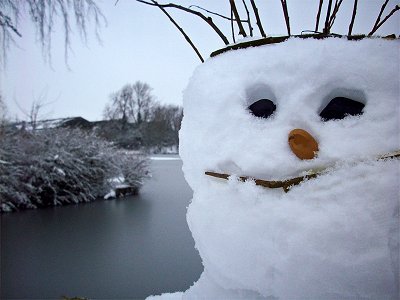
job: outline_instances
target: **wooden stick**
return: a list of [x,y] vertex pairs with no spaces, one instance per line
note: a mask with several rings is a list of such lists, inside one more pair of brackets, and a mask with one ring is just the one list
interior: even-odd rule
[[286,0],[281,0],[281,2],[284,14],[285,20],[286,25],[289,37],[291,35],[290,26],[289,17],[288,13]]
[[258,9],[256,5],[254,0],[250,0],[253,10],[254,14],[256,18],[256,23],[259,29],[262,36],[262,37],[266,37],[266,35],[263,28],[258,11]]
[[234,43],[236,43],[235,36],[234,28],[234,24],[233,19],[234,21],[233,16],[233,12],[231,9],[231,27],[232,39]]
[[184,31],[169,14],[164,8],[159,5],[158,4],[156,1],[152,0],[152,2],[158,6],[162,11],[169,19],[178,29],[179,30],[196,53],[203,64],[204,60],[200,53],[196,47],[191,40]]
[[373,29],[376,28],[377,25],[380,21],[380,19],[389,1],[390,0],[385,0],[385,1],[381,7],[380,12],[377,18],[373,27]]
[[398,5],[396,5],[394,9],[380,22],[376,25],[368,35],[369,36],[373,35],[376,31],[378,29],[384,24],[387,20],[388,19],[397,11],[400,10],[400,6]]
[[[261,186],[268,188],[283,188],[285,192],[289,191],[291,187],[297,185],[306,180],[315,178],[323,174],[327,167],[319,171],[315,172],[302,176],[296,177],[281,181],[269,181],[246,176],[239,176],[238,179],[243,182],[250,180],[254,181],[256,185]],[[396,151],[379,156],[375,159],[378,161],[388,159],[400,158],[400,150]],[[228,180],[231,175],[223,173],[221,173],[206,171],[205,174],[206,175],[217,178]]]
[[354,4],[352,16],[350,26],[349,24],[348,36],[351,36],[353,27],[356,14],[357,8],[357,4],[358,0],[354,0]]
[[[317,173],[313,174],[297,177],[282,181],[271,181],[263,180],[245,176],[241,176],[237,178],[243,182],[250,180],[254,180],[255,184],[259,186],[262,186],[268,188],[283,188],[285,192],[289,191],[292,186],[297,185],[305,180],[317,177],[320,174]],[[228,180],[231,175],[222,173],[210,172],[206,171],[205,174],[206,175],[217,178]]]
[[239,34],[243,36],[243,37],[247,37],[247,35],[242,24],[240,17],[235,4],[235,0],[228,0],[230,1],[231,9],[235,18],[236,21],[239,28]]
[[336,19],[336,16],[341,5],[343,1],[344,0],[336,0],[335,3],[334,9],[332,15],[330,16],[329,25],[329,32],[332,27]]
[[245,22],[247,22],[249,27],[249,31],[250,37],[253,37],[253,28],[251,24],[250,14],[246,4],[245,0],[242,0],[242,2],[246,11],[247,17],[247,21]]
[[325,24],[325,28],[324,26],[323,33],[325,34],[329,34],[329,20],[331,11],[332,1],[333,0],[329,0],[328,5],[326,17]]
[[165,4],[159,4],[158,2],[154,1],[150,2],[143,0],[135,0],[138,2],[152,6],[156,6],[164,8],[175,8],[195,15],[199,17],[209,24],[212,28],[218,35],[223,41],[227,46],[229,43],[228,39],[226,37],[218,27],[216,26],[211,17],[207,17],[202,14],[203,13],[187,8],[173,3]]
[[319,23],[321,11],[323,3],[323,0],[320,0],[318,11],[316,21],[315,32],[318,32]]
[[211,11],[197,5],[190,5],[189,8],[190,10],[192,7],[197,8],[206,12],[210,14],[212,14],[227,20],[231,21],[233,20],[232,17],[230,18],[221,14]]

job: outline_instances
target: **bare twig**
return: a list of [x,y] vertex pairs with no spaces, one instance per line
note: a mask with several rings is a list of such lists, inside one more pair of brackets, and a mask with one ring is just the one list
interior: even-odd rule
[[245,1],[246,0],[242,0],[244,7],[246,11],[247,17],[247,22],[249,27],[249,31],[251,38],[253,35],[253,28],[251,24],[250,15],[249,11],[247,7],[247,5]]
[[169,14],[164,8],[165,7],[160,6],[156,1],[152,0],[153,3],[156,4],[169,19],[178,29],[179,30],[196,53],[202,63],[204,60],[203,58],[196,47],[191,40],[184,31]]
[[380,21],[380,19],[389,1],[390,0],[385,0],[385,1],[381,7],[380,13],[379,14],[377,18],[373,27],[373,29],[377,26]]
[[381,21],[375,26],[374,27],[372,30],[368,35],[369,36],[373,35],[376,31],[378,29],[397,11],[400,10],[400,6],[398,5],[396,5],[394,9]]
[[7,27],[11,29],[14,33],[20,37],[22,37],[22,35],[21,34],[13,24],[11,18],[8,16],[3,14],[1,10],[0,13],[0,26],[3,27]]
[[330,31],[329,22],[331,12],[332,0],[329,0],[327,11],[326,17],[325,24],[323,31],[324,34],[329,34]]
[[318,11],[317,15],[316,20],[315,32],[318,32],[319,23],[321,11],[323,3],[323,0],[320,0]]
[[150,2],[143,0],[135,0],[138,2],[152,6],[156,6],[160,8],[173,8],[181,10],[197,16],[207,22],[223,41],[227,46],[229,43],[228,39],[226,37],[218,27],[216,26],[211,17],[207,17],[205,16],[200,12],[172,3],[166,4],[159,4],[158,2],[154,1]]
[[235,18],[237,24],[239,28],[239,34],[243,36],[243,37],[247,37],[247,35],[244,29],[238,12],[235,4],[235,0],[229,0],[230,2],[231,9]]
[[22,113],[28,121],[31,126],[33,131],[35,131],[37,127],[39,121],[49,117],[48,116],[52,112],[48,112],[44,114],[43,113],[42,109],[47,106],[56,102],[59,97],[59,96],[54,99],[55,100],[45,102],[46,98],[47,98],[48,90],[46,89],[41,92],[41,93],[38,98],[34,99],[31,104],[29,111],[22,107],[17,100],[14,100],[17,106]]
[[262,37],[266,37],[266,35],[263,28],[258,11],[258,9],[256,5],[254,0],[250,0],[254,13],[254,14],[256,18],[256,23],[259,29],[262,36]]
[[290,28],[289,16],[288,13],[286,0],[281,0],[281,2],[284,14],[285,20],[286,25],[288,34],[289,36],[291,35]]
[[357,4],[358,0],[354,0],[354,4],[352,16],[351,22],[349,26],[348,35],[349,36],[351,36],[353,27],[356,14],[357,8]]
[[335,3],[334,9],[332,15],[330,16],[329,23],[329,30],[331,29],[335,21],[336,17],[336,16],[341,5],[343,1],[344,0],[336,0]]
[[231,27],[232,39],[234,43],[236,43],[235,36],[234,27],[234,23],[233,12],[231,9]]
[[[194,7],[195,8],[202,10],[210,14],[215,15],[224,19],[231,21],[233,20],[232,17],[230,18],[221,14],[211,11],[199,6],[195,5],[190,5],[188,8],[190,9]],[[242,21],[244,21],[243,19]]]

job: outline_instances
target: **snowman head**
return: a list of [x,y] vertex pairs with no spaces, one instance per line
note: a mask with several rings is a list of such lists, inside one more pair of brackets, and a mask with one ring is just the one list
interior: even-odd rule
[[[399,160],[378,160],[382,156],[400,149],[399,41],[373,38],[351,41],[344,38],[308,39],[291,38],[282,43],[229,51],[211,58],[196,70],[184,94],[184,117],[180,134],[180,149],[185,177],[194,191],[194,197],[188,211],[188,222],[205,267],[205,272],[222,288],[250,290],[265,296],[275,296],[285,298],[355,297],[390,298],[398,292],[398,200]],[[285,193],[282,189],[271,189],[257,186],[255,180],[237,180],[241,176],[269,181],[283,181],[294,178],[315,169],[324,171],[322,175],[302,182]],[[204,174],[209,171],[229,175],[229,181],[214,179]]]
[[[369,39],[350,41],[344,38],[329,38],[322,40],[292,38],[282,43],[231,51],[212,58],[197,69],[184,95],[185,116],[183,123],[181,151],[184,161],[187,179],[193,188],[204,179],[204,171],[211,171],[274,180],[289,178],[311,169],[328,167],[337,163],[381,156],[399,149],[399,87],[398,52],[399,40]],[[189,135],[196,135],[192,140]]]

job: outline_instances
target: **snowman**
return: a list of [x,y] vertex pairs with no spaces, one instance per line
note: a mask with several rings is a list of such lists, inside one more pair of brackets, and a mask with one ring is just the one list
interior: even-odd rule
[[252,48],[250,43],[214,55],[196,70],[184,92],[184,117],[180,134],[180,149],[185,177],[194,192],[193,199],[188,208],[187,220],[204,265],[204,271],[198,281],[186,292],[168,295],[175,298],[238,299],[399,299],[399,191],[400,165],[398,157],[400,148],[399,41],[380,38],[349,39],[345,37],[327,37],[323,39],[292,37],[287,39],[263,39],[265,44]]
[[[398,9],[398,5],[380,22],[381,15],[388,1],[383,4],[370,36],[352,36],[351,32],[357,7],[356,0],[348,36],[329,34],[341,2],[336,1],[332,15],[330,0],[323,32],[317,33],[322,0],[319,7],[315,34],[295,36],[290,34],[286,2],[281,0],[289,36],[244,40],[212,53],[210,58],[196,69],[183,95],[184,113],[180,134],[180,150],[185,178],[193,191],[193,198],[188,208],[187,220],[205,269],[199,279],[187,291],[161,295],[167,299],[399,299],[400,181],[400,40],[395,37],[372,37],[373,33]],[[240,20],[234,2],[230,0],[232,13],[240,26]]]

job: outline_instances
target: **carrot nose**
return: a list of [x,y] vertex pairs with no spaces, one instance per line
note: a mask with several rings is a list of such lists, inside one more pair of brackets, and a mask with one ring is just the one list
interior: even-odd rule
[[288,141],[290,147],[292,151],[298,158],[303,160],[308,159],[313,159],[316,155],[318,151],[318,145],[317,141],[313,137],[313,136],[306,131],[302,129],[293,129],[289,134]]

